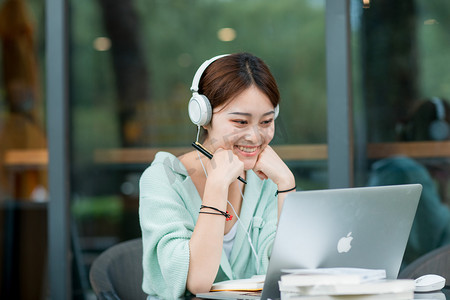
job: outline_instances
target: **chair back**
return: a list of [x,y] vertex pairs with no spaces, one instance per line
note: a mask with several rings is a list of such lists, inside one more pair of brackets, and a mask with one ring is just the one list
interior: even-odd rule
[[142,268],[142,257],[143,253],[142,246],[142,238],[132,240],[123,242],[113,246],[100,254],[94,261],[91,267],[89,276],[91,285],[98,299],[103,300],[115,299],[132,300],[144,300],[148,297],[142,290],[143,269]]
[[398,277],[401,278],[411,279],[415,279],[423,275],[430,274],[435,274],[443,276],[446,280],[447,284],[450,283],[450,245],[445,245],[430,252],[420,257],[404,268],[400,273]]

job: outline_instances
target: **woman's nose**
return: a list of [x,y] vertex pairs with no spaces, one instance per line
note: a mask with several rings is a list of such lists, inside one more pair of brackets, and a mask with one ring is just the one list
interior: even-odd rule
[[261,144],[264,138],[263,134],[259,128],[257,127],[259,126],[251,126],[248,130],[245,135],[245,138],[255,144]]

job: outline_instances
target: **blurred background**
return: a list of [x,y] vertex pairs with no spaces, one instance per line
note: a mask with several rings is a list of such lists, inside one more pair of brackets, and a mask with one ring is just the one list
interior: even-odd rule
[[[67,1],[67,57],[68,137],[69,199],[50,199],[48,173],[48,120],[55,116],[48,114],[46,84],[46,66],[51,66],[52,57],[47,56],[46,47],[48,39],[45,28],[52,1],[36,0],[0,0],[0,299],[48,299],[50,286],[48,270],[49,210],[53,201],[66,201],[70,211],[68,218],[70,242],[70,299],[93,298],[87,275],[92,261],[103,251],[114,244],[140,236],[138,213],[138,182],[140,174],[151,162],[156,152],[162,150],[180,154],[191,150],[189,145],[195,139],[196,128],[188,119],[187,108],[193,74],[203,61],[218,54],[246,51],[260,57],[269,65],[279,85],[282,101],[273,145],[295,174],[298,188],[305,190],[329,188],[335,174],[330,175],[328,147],[330,130],[327,121],[334,112],[329,109],[330,94],[326,76],[348,77],[349,100],[343,102],[343,109],[350,112],[348,119],[338,120],[349,127],[350,139],[349,155],[350,186],[376,185],[376,163],[400,155],[410,158],[429,174],[437,193],[438,209],[447,210],[450,203],[448,183],[450,148],[449,135],[433,136],[427,133],[431,122],[442,121],[448,126],[449,114],[447,100],[450,96],[450,30],[450,2],[443,0],[366,1],[354,0],[341,1],[348,10],[348,39],[331,44],[326,36],[327,4],[325,0],[187,0]],[[348,70],[327,69],[326,53],[340,46],[348,48]]]

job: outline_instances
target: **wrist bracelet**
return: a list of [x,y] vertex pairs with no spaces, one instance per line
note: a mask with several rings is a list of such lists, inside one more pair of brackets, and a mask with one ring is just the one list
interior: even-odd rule
[[207,212],[201,211],[198,213],[213,214],[217,215],[221,215],[225,216],[226,220],[227,221],[232,220],[233,215],[230,215],[228,211],[225,212],[218,209],[214,207],[209,206],[201,205],[200,210],[204,208],[213,209],[211,210],[217,211],[217,213],[211,212]]
[[277,190],[275,195],[276,197],[279,193],[283,193],[292,191],[296,190],[296,186],[293,187],[293,188],[286,190],[280,190],[282,191],[278,190]]

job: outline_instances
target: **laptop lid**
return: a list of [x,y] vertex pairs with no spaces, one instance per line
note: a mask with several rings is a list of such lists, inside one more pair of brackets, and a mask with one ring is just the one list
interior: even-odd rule
[[261,299],[275,299],[280,298],[278,284],[281,274],[281,269],[300,268],[353,267],[380,269],[385,269],[387,278],[397,278],[399,270],[415,214],[422,189],[421,184],[401,185],[307,191],[290,193],[286,198],[282,209]]

